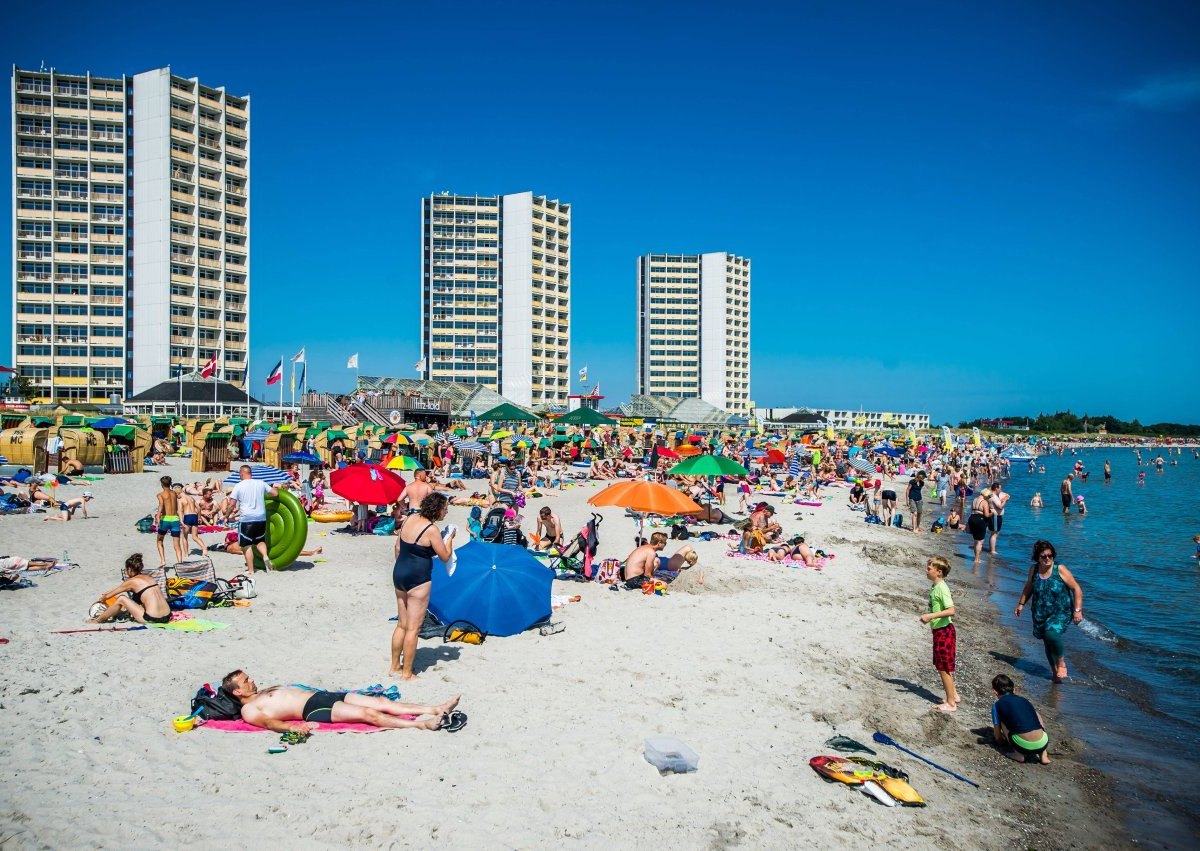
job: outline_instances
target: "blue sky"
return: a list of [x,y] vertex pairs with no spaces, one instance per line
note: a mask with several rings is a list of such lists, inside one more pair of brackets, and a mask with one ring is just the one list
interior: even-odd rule
[[[112,74],[163,66],[252,97],[252,372],[256,395],[275,361],[307,346],[311,387],[340,391],[354,380],[345,358],[358,350],[363,374],[412,376],[418,353],[420,199],[433,191],[503,193],[530,190],[573,203],[573,372],[586,363],[609,400],[622,401],[634,388],[635,257],[647,251],[731,251],[753,259],[752,395],[758,404],[930,411],[935,421],[1066,408],[1131,418],[1200,422],[1197,341],[1200,281],[1200,5],[1191,2],[917,3],[639,4],[460,3],[452,4],[247,4],[173,16],[170,5],[129,3],[108,22],[83,3],[7,8],[0,43],[9,63]],[[11,353],[11,302],[0,305],[0,352]],[[11,270],[11,238],[0,241],[0,261]],[[6,107],[4,145],[11,146],[11,111]]]

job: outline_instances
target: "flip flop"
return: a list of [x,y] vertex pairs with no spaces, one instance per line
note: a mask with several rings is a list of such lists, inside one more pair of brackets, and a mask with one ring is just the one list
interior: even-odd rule
[[438,729],[451,733],[458,732],[466,726],[468,718],[464,712],[455,710],[443,715],[439,723]]

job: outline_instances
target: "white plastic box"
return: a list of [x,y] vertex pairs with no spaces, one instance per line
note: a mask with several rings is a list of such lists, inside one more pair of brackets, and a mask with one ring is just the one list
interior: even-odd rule
[[659,735],[645,738],[644,755],[647,761],[658,769],[662,773],[686,773],[697,770],[699,758],[698,754],[684,742],[672,736]]

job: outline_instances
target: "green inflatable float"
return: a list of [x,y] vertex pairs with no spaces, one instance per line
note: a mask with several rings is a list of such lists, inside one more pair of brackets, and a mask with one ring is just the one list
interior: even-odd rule
[[[276,497],[267,497],[266,501],[268,521],[267,541],[268,553],[273,565],[277,569],[286,568],[295,561],[306,543],[308,524],[308,519],[301,503],[293,493],[280,488]],[[255,550],[255,570],[263,569],[262,557]]]

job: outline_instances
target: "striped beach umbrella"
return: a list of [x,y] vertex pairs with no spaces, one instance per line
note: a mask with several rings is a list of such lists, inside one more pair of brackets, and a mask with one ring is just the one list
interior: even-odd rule
[[[283,471],[273,466],[264,464],[251,464],[252,478],[270,485],[283,483],[289,481],[291,477]],[[222,482],[223,486],[228,487],[235,486],[241,480],[240,468],[231,472]]]
[[412,471],[424,469],[418,460],[408,455],[399,455],[392,458],[386,465],[386,469],[393,470],[405,470]]
[[0,456],[0,465],[5,465],[9,463],[7,458],[5,456],[1,455]]
[[477,441],[461,439],[452,441],[452,445],[461,452],[488,452],[488,447]]

